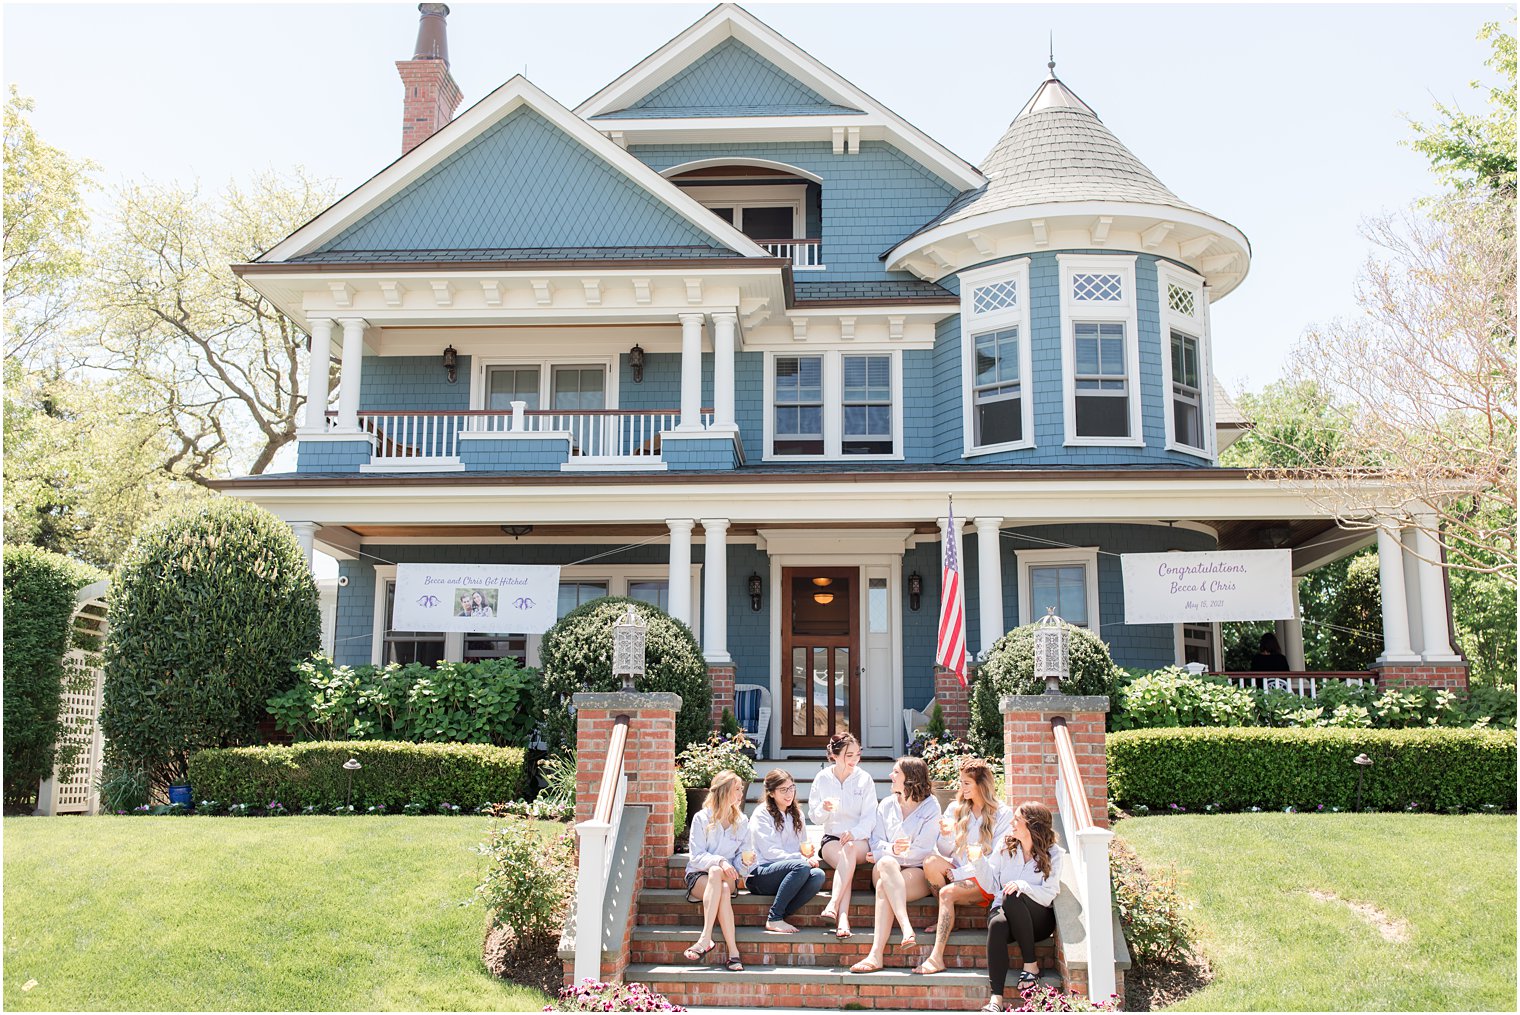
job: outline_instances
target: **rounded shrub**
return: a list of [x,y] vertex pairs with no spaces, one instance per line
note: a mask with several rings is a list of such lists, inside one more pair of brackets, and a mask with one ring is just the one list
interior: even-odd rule
[[77,590],[105,576],[101,572],[63,556],[31,546],[5,546],[3,552],[3,640],[3,736],[4,800],[7,807],[26,807],[34,802],[41,780],[51,777],[57,765],[66,770],[75,759],[58,753],[62,731],[61,708],[65,677],[63,657],[69,646],[69,629]]
[[308,565],[290,528],[266,511],[238,501],[218,500],[172,514],[143,531],[128,552],[111,586],[109,631],[105,651],[106,681],[102,722],[109,768],[137,767],[147,772],[155,789],[185,779],[189,756],[201,749],[253,744],[269,698],[291,686],[297,679],[292,667],[316,650],[321,635],[317,591]]
[[[1034,675],[1034,634],[1038,625],[1030,624],[1010,630],[997,640],[978,666],[971,696],[971,741],[979,752],[991,756],[1000,756],[1003,749],[1003,724],[999,706],[1001,698],[1008,695],[1033,695],[1043,693],[1045,683]],[[1100,638],[1083,628],[1069,627],[1069,677],[1059,685],[1063,695],[1100,696],[1110,695],[1121,673],[1114,663],[1107,646]]]
[[547,740],[552,751],[558,744],[575,742],[575,726],[568,710],[570,696],[580,691],[609,692],[621,687],[612,672],[612,627],[631,604],[647,626],[645,674],[634,682],[639,692],[675,692],[683,701],[676,719],[676,752],[682,751],[691,743],[705,740],[710,730],[711,686],[702,649],[689,628],[654,606],[625,597],[604,597],[581,605],[560,619],[542,638],[540,656],[546,707]]

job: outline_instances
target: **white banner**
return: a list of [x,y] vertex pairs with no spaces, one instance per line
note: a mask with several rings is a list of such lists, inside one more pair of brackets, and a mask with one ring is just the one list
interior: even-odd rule
[[1292,550],[1261,550],[1249,551],[1121,554],[1124,586],[1126,624],[1180,623],[1290,619],[1293,615],[1292,596]]
[[406,631],[445,631],[541,634],[556,621],[560,566],[524,565],[397,564],[392,630]]

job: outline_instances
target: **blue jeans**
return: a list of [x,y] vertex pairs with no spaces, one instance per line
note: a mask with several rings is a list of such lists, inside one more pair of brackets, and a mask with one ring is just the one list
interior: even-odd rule
[[791,858],[760,864],[747,877],[747,887],[752,894],[776,896],[766,918],[771,922],[781,922],[808,903],[822,888],[825,878],[824,872],[800,858]]

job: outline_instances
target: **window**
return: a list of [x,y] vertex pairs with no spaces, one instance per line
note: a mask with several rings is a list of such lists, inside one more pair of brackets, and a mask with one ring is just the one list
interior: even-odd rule
[[554,367],[551,396],[551,408],[557,411],[572,412],[607,408],[606,400],[605,370],[601,367]]
[[1024,385],[1031,372],[1031,351],[1029,347],[1028,260],[1020,259],[962,275],[963,389],[966,455],[1033,446],[1031,401]]
[[1211,623],[1177,625],[1179,648],[1178,656],[1180,665],[1191,663],[1202,663],[1211,671],[1217,671],[1216,636],[1218,625]]
[[1044,617],[1048,608],[1053,607],[1064,621],[1100,633],[1096,546],[1056,549],[1015,551],[1019,600],[1020,624],[1028,624]]
[[1206,447],[1202,427],[1202,403],[1199,372],[1199,354],[1197,338],[1172,329],[1171,334],[1171,385],[1173,438],[1176,443],[1192,448],[1202,450]]
[[523,401],[528,412],[545,411],[575,413],[601,410],[617,405],[616,374],[611,365],[612,361],[553,359],[546,349],[544,357],[507,361],[477,361],[474,371],[470,407],[504,413],[511,412],[511,401]]
[[628,585],[628,597],[655,606],[661,610],[668,612],[669,604],[669,580],[629,580]]
[[591,582],[561,581],[558,592],[557,617],[563,617],[580,605],[609,595],[609,586],[607,582]]
[[1139,355],[1139,334],[1134,283],[1136,258],[1132,255],[1078,255],[1058,254],[1061,279],[1062,363],[1064,438],[1066,445],[1143,447]]
[[1165,422],[1168,449],[1212,459],[1215,452],[1215,436],[1213,432],[1207,323],[1207,301],[1202,278],[1175,265],[1163,262],[1158,267],[1162,330],[1167,346],[1163,360],[1163,382],[1168,402]]
[[382,638],[379,662],[383,664],[395,663],[404,664],[418,662],[432,667],[445,658],[445,634],[441,632],[422,632],[396,631],[389,627],[389,620],[394,614],[394,608],[396,584],[393,577],[384,582],[384,611],[382,625]]
[[766,419],[766,459],[801,456],[834,458],[861,457],[887,458],[900,457],[901,427],[901,365],[899,353],[849,353],[830,351],[807,356],[775,355],[767,359],[765,384],[771,410]]
[[511,401],[524,401],[529,412],[540,408],[539,396],[540,372],[537,367],[491,367],[487,372],[487,398],[485,408],[500,411],[511,411]]

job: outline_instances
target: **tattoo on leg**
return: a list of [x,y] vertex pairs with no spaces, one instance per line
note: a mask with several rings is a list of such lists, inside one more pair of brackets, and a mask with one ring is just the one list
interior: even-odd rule
[[953,923],[954,915],[953,905],[947,905],[942,897],[937,923],[936,942],[946,940],[946,936],[950,931]]

